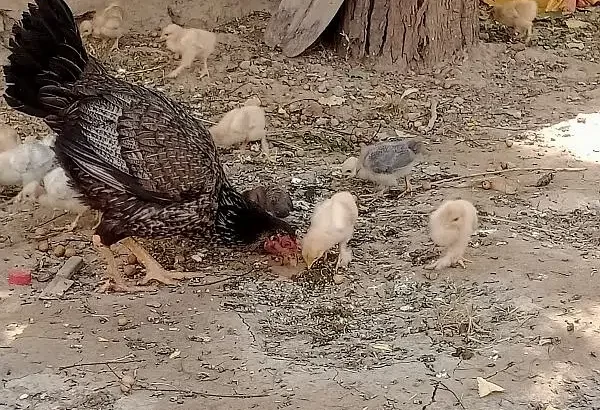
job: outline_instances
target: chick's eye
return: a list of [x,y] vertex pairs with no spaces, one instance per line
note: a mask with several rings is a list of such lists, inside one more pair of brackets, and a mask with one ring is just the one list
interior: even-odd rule
[[454,217],[456,218],[452,219],[452,222],[457,222],[459,219],[459,217]]

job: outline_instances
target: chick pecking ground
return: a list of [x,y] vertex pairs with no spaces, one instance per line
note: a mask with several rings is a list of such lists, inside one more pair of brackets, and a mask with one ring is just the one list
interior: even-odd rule
[[[217,409],[252,408],[432,409],[459,406],[466,408],[546,409],[550,405],[556,408],[588,409],[600,406],[598,384],[597,262],[599,241],[597,141],[591,139],[600,109],[599,20],[598,11],[536,21],[530,48],[513,42],[496,23],[483,22],[482,42],[467,61],[446,66],[434,72],[401,76],[337,57],[319,43],[300,58],[288,59],[260,42],[269,14],[260,10],[227,22],[203,27],[217,32],[219,44],[208,61],[210,77],[198,78],[203,66],[198,63],[174,80],[165,78],[178,64],[158,41],[159,27],[143,26],[151,35],[133,31],[119,39],[119,51],[92,39],[88,46],[116,75],[166,92],[189,104],[203,119],[214,122],[253,96],[259,97],[266,112],[271,161],[260,155],[260,143],[252,144],[251,151],[221,150],[227,173],[240,190],[271,184],[287,187],[295,205],[288,219],[306,232],[315,204],[344,189],[358,196],[359,219],[351,242],[354,257],[348,268],[335,272],[337,249],[307,272],[303,265],[283,267],[269,256],[217,247],[206,249],[185,238],[141,242],[166,269],[206,273],[183,284],[140,295],[100,294],[95,291],[104,266],[90,245],[94,214],[84,216],[74,233],[61,229],[75,218],[30,204],[3,204],[0,210],[0,273],[14,266],[31,267],[34,277],[32,287],[7,288],[5,281],[0,284],[1,407],[60,408],[195,408],[202,405]],[[359,155],[361,145],[395,138],[396,130],[412,133],[424,140],[423,160],[412,172],[413,195],[399,196],[400,191],[376,197],[376,185],[344,176],[339,168],[347,157]],[[442,254],[428,238],[428,213],[450,198],[466,198],[477,207],[480,222],[465,254],[473,263],[441,271],[436,281],[426,280],[424,267]],[[61,300],[42,300],[37,297],[69,255],[83,256],[84,265]],[[17,128],[21,136],[45,135],[45,128],[0,104],[0,119]],[[482,377],[505,388],[505,392],[478,398],[475,378]],[[122,253],[124,274],[133,281],[145,275],[133,257]],[[581,172],[557,172],[546,186],[534,186],[552,170],[516,171],[512,168],[587,168]],[[129,395],[122,394],[120,378],[135,373],[135,382]],[[340,106],[319,103],[332,96],[342,98]],[[19,192],[8,188],[1,194],[4,201]],[[430,131],[426,131],[434,106],[437,118]],[[497,174],[458,178],[489,171]],[[587,24],[576,29],[571,18]]]

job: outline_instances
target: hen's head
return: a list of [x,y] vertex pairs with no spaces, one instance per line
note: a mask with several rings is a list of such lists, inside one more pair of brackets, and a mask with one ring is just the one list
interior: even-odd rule
[[297,263],[297,257],[299,249],[299,244],[295,235],[283,234],[276,234],[266,239],[264,243],[264,250],[269,254],[281,257],[284,262],[288,261],[292,264]]

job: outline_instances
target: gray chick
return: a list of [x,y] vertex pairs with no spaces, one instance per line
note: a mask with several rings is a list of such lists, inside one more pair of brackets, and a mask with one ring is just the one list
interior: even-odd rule
[[412,192],[412,187],[410,183],[409,175],[415,165],[419,159],[423,149],[423,143],[416,139],[410,139],[406,140],[381,142],[373,145],[363,147],[359,158],[351,157],[346,160],[342,166],[342,173],[347,175],[354,176],[377,183],[384,188],[383,191],[388,188],[398,186],[400,177],[404,177],[406,185],[406,192]]
[[267,186],[269,187],[259,186],[253,189],[245,191],[242,194],[245,198],[255,203],[268,212],[279,218],[284,218],[288,216],[293,209],[293,204],[290,195],[285,189],[275,186]]

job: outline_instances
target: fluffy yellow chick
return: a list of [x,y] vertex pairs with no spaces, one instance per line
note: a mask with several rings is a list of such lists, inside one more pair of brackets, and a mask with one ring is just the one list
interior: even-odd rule
[[185,69],[190,68],[196,58],[201,59],[203,64],[203,70],[199,77],[210,76],[208,71],[207,60],[209,56],[214,50],[217,42],[216,35],[211,32],[195,28],[184,28],[176,24],[170,24],[163,28],[160,39],[166,42],[166,47],[171,51],[175,53],[176,58],[181,57],[180,65],[167,76],[169,78],[175,78]]
[[226,113],[219,123],[213,126],[209,130],[217,146],[226,147],[237,144],[242,143],[241,149],[246,149],[248,142],[261,141],[261,148],[264,153],[268,155],[269,147],[266,137],[266,132],[265,128],[266,122],[264,109],[258,106],[251,105],[234,109]]
[[537,14],[537,2],[534,0],[513,0],[508,2],[501,4],[495,6],[492,12],[492,18],[497,21],[509,27],[514,28],[518,36],[523,39],[527,43],[530,41],[532,34],[533,21]]
[[82,38],[91,35],[96,38],[115,38],[115,42],[111,48],[111,51],[119,49],[118,44],[119,40],[125,32],[124,23],[124,10],[117,1],[112,1],[104,10],[97,12],[93,19],[84,21],[80,25],[80,31]]
[[0,152],[4,152],[10,150],[14,148],[21,143],[17,133],[15,129],[8,125],[2,124],[0,127]]
[[439,246],[445,248],[445,253],[440,259],[425,267],[427,269],[433,269],[438,270],[452,266],[459,265],[465,268],[464,263],[469,261],[463,258],[464,253],[468,245],[470,237],[476,230],[478,221],[476,208],[468,201],[464,200],[450,200],[442,203],[440,207],[431,214],[429,224],[431,237],[434,243]]
[[354,231],[354,227],[358,218],[358,210],[355,198],[349,191],[343,191],[333,195],[332,197],[317,205],[311,219],[311,225],[302,242],[302,252],[303,258],[309,268],[327,252],[338,243],[340,249],[336,267],[347,267],[352,258],[352,253],[348,243],[352,236]]

